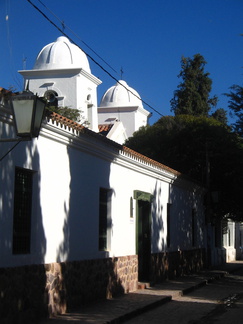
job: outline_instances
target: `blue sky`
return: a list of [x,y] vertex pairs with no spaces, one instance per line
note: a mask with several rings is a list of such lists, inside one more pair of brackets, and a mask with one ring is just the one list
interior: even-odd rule
[[[213,88],[211,94],[219,97],[218,108],[223,108],[227,110],[227,98],[222,94],[229,91],[229,87],[234,84],[242,85],[243,65],[243,30],[243,0],[50,0],[30,0],[37,6],[54,22],[62,29],[61,20],[66,26],[64,31],[86,52],[116,78],[120,80],[120,68],[124,69],[123,79],[140,94],[143,99],[162,115],[174,115],[170,110],[170,101],[179,83],[178,75],[181,68],[180,60],[182,56],[191,57],[197,53],[202,54],[207,62],[205,69],[213,80]],[[11,85],[18,90],[22,89],[22,78],[17,71],[24,69],[32,69],[38,52],[47,44],[53,42],[62,34],[51,24],[26,0],[0,0],[0,43],[2,44],[0,52],[0,86],[8,89]],[[116,82],[94,63],[90,61],[92,73],[104,82],[98,88],[98,98],[100,99],[104,92]],[[87,44],[113,68],[115,72],[95,55],[83,42]],[[153,113],[151,124],[161,116],[145,105],[143,106]],[[72,32],[79,36],[77,38]]]

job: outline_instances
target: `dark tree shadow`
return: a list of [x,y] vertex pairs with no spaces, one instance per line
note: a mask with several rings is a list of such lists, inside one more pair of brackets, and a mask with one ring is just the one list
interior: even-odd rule
[[[38,317],[46,316],[47,312],[46,291],[46,279],[44,263],[44,259],[46,251],[46,240],[42,220],[42,212],[40,202],[40,172],[39,155],[38,150],[33,141],[29,142],[21,142],[10,152],[4,157],[0,163],[0,314],[1,322],[11,324],[11,323],[34,322]],[[31,236],[30,253],[22,254],[13,254],[12,248],[13,240],[13,217],[15,166],[33,170],[33,189],[32,202],[31,225]],[[12,127],[8,124],[8,118],[6,123],[1,123],[1,138],[12,138],[16,137]],[[0,158],[4,156],[15,144],[0,142]],[[0,111],[0,122],[2,115],[3,111]],[[9,118],[8,111],[4,116]]]
[[[97,137],[89,140],[98,142],[101,147],[101,152],[93,154],[91,149],[74,147],[71,142],[67,151],[69,157],[70,171],[69,202],[63,205],[66,216],[63,226],[63,240],[59,247],[57,261],[61,266],[61,274],[62,280],[60,284],[59,290],[64,292],[60,300],[63,305],[61,312],[72,309],[84,304],[92,302],[98,299],[111,298],[118,294],[123,294],[125,290],[119,277],[117,268],[118,258],[109,258],[109,251],[99,251],[99,196],[100,188],[111,189],[113,196],[115,193],[110,186],[110,169],[111,161],[102,156],[102,150],[110,150],[111,156],[115,156],[119,154],[118,146],[113,144],[105,143]],[[112,222],[107,222],[108,231],[112,231]],[[81,137],[86,135],[80,134]]]
[[[152,272],[151,277],[153,282],[158,282],[199,271],[205,266],[205,246],[204,219],[203,214],[204,206],[202,205],[203,189],[199,195],[200,190],[198,186],[193,189],[194,185],[182,176],[179,175],[175,181],[169,185],[169,192],[164,192],[159,188],[157,182],[154,192],[154,201],[153,208],[158,210],[158,215],[153,214],[153,226],[152,231],[153,235],[152,248],[153,252],[152,257]],[[164,199],[163,195],[166,195],[168,203],[170,203],[170,216],[165,223],[169,222],[169,226],[165,227],[162,220],[162,212],[164,215],[167,213],[163,204]],[[168,234],[170,243],[168,247]],[[159,237],[162,233],[163,238]],[[194,210],[197,211],[194,216]]]

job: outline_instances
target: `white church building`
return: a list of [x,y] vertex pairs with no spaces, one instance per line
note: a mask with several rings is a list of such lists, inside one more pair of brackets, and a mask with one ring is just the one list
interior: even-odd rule
[[103,96],[99,107],[97,107],[97,86],[102,82],[92,74],[87,57],[82,50],[72,43],[65,37],[61,36],[54,42],[45,46],[39,53],[34,66],[32,70],[19,71],[25,80],[25,84],[29,83],[29,88],[33,93],[37,93],[39,97],[44,97],[54,105],[76,109],[80,110],[84,123],[87,127],[95,132],[99,132],[98,125],[106,125],[106,130],[108,129],[107,137],[120,143],[121,144],[137,130],[142,126],[147,125],[150,113],[143,108],[142,100],[137,92],[133,89],[123,80],[118,81],[116,85],[108,89]]
[[[86,55],[65,37],[60,37],[54,42],[47,45],[39,52],[33,70],[19,71],[32,92],[54,104],[80,109],[86,123],[81,125],[54,113],[45,118],[38,139],[20,142],[0,161],[0,283],[0,300],[5,305],[12,297],[14,301],[8,308],[1,308],[0,318],[20,318],[31,310],[33,316],[61,313],[78,304],[91,301],[95,298],[108,298],[120,293],[126,293],[136,290],[140,282],[158,282],[164,279],[200,269],[205,265],[206,243],[206,231],[204,209],[204,189],[178,172],[124,146],[124,141],[142,126],[147,124],[150,114],[143,106],[139,94],[122,80],[107,90],[98,106],[97,101],[97,88],[101,81],[92,74]],[[15,137],[11,112],[6,102],[0,106],[0,138]],[[11,148],[14,143],[0,143],[1,156]],[[107,130],[104,135],[98,130]]]

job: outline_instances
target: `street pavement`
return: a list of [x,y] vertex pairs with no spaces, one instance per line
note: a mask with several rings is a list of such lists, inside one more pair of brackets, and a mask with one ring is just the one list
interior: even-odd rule
[[203,271],[199,273],[164,282],[149,288],[136,291],[117,298],[97,302],[91,305],[82,307],[76,311],[39,322],[42,324],[66,324],[70,322],[80,323],[84,324],[91,323],[101,324],[126,323],[134,324],[139,323],[163,323],[198,324],[205,323],[209,324],[214,323],[215,318],[219,319],[219,323],[229,324],[234,323],[238,324],[243,323],[243,261],[238,261],[225,264],[223,267],[208,271]]
[[169,323],[176,324],[232,324],[232,323],[237,324],[243,323],[243,268],[241,268],[231,274],[227,274],[223,277],[210,281],[206,285],[191,291],[185,295],[181,296],[175,296],[170,303],[168,303],[151,311],[145,312],[125,322],[128,324],[148,323],[159,324]]

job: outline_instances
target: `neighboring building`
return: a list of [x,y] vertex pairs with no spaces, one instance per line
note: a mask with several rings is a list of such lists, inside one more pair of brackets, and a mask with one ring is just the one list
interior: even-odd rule
[[[148,124],[148,120],[151,115],[148,111],[144,109],[141,99],[137,91],[127,85],[127,84],[124,80],[120,80],[113,86],[106,91],[101,100],[100,104],[98,108],[98,116],[99,124],[112,124],[116,125],[118,121],[123,124],[125,128],[124,135],[125,139],[132,136],[134,132],[138,130],[141,126],[145,126]],[[114,140],[112,135],[112,130],[106,135],[110,138]]]
[[243,259],[243,223],[241,222],[234,221],[231,219],[226,218],[223,220],[218,220],[213,226],[211,225],[208,226],[208,246],[210,246],[211,254],[211,259],[210,261],[211,265],[216,266],[222,264],[226,262],[230,262]]
[[222,228],[223,244],[223,248],[225,251],[225,262],[229,262],[242,259],[243,255],[242,251],[243,245],[243,224],[240,222],[236,222],[230,219],[229,219],[222,222]]
[[[27,142],[21,142],[1,161],[0,206],[0,297],[2,304],[7,306],[0,309],[0,318],[32,315],[39,316],[48,308],[49,313],[65,312],[67,307],[90,301],[95,298],[110,297],[118,293],[127,293],[137,289],[139,281],[150,281],[157,282],[167,278],[198,270],[204,265],[206,244],[204,205],[204,189],[191,181],[178,172],[136,152],[98,133],[97,98],[96,87],[100,81],[91,74],[87,61],[83,54],[65,38],[61,37],[54,44],[45,46],[38,56],[34,70],[21,71],[30,90],[39,94],[48,96],[54,94],[54,101],[80,108],[89,122],[89,128],[73,122],[55,113],[45,119],[38,139]],[[116,117],[121,121],[126,132],[137,129],[136,116],[140,114],[141,124],[146,124],[147,114],[138,102],[130,112],[134,117],[132,126],[126,126],[127,111],[124,118],[115,114],[119,112],[118,106],[112,111],[111,118]],[[1,138],[14,137],[13,123],[9,108],[4,105],[0,110],[0,126]],[[0,143],[1,156],[14,144]],[[103,127],[102,132],[110,132],[109,128]],[[8,305],[9,300],[15,301]]]

